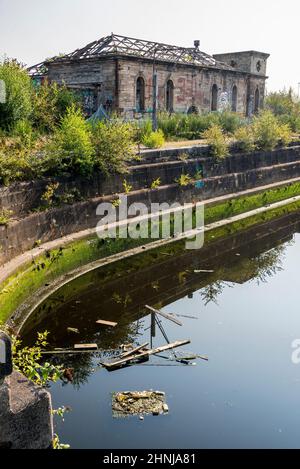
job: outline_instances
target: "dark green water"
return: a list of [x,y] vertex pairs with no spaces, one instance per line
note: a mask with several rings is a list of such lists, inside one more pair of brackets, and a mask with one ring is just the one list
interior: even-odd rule
[[[65,287],[42,305],[24,328],[23,335],[26,343],[32,343],[37,331],[50,330],[50,347],[72,347],[75,342],[96,342],[101,350],[116,349],[124,342],[142,343],[150,340],[150,317],[144,307],[145,303],[159,307],[164,311],[190,317],[178,317],[183,323],[182,327],[163,319],[162,323],[169,340],[190,339],[192,343],[179,351],[185,355],[189,352],[209,356],[209,361],[193,360],[194,365],[185,365],[158,357],[152,357],[149,362],[111,372],[98,367],[100,357],[87,354],[61,359],[65,365],[75,368],[74,384],[55,383],[51,388],[54,408],[65,405],[72,408],[63,421],[57,420],[56,429],[62,441],[76,448],[300,448],[300,366],[292,363],[292,342],[300,336],[300,314],[299,303],[300,281],[300,257],[299,214],[261,228],[197,252],[189,252],[177,258],[161,255],[154,265],[147,264],[147,257],[143,257],[91,273]],[[147,416],[142,422],[137,416],[119,420],[112,417],[111,393],[115,391],[142,390],[149,389],[165,391],[170,414],[161,416]],[[96,319],[105,319],[119,322],[117,328],[103,328],[96,325]],[[153,346],[165,345],[165,339],[157,327]],[[75,336],[67,332],[67,327],[79,328],[80,334]],[[212,273],[194,272],[202,269],[214,271]]]

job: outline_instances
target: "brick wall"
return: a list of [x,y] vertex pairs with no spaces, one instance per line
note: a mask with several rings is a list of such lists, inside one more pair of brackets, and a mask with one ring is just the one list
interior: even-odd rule
[[[145,111],[151,112],[153,105],[153,62],[147,61],[121,58],[117,59],[113,59],[82,61],[61,64],[57,63],[49,64],[49,70],[48,79],[60,83],[65,83],[71,88],[85,90],[94,90],[95,96],[95,107],[109,104],[112,109],[116,109],[131,117],[136,109],[136,85],[138,77],[143,77],[145,85]],[[222,98],[231,108],[233,87],[237,86],[237,111],[243,114],[247,113],[249,97],[252,102],[250,110],[254,109],[254,98],[257,87],[260,93],[260,106],[262,106],[265,92],[265,77],[224,70],[202,69],[195,67],[163,63],[156,64],[158,80],[158,110],[166,110],[167,92],[167,80],[172,80],[174,87],[174,94],[173,107],[175,112],[187,112],[193,105],[200,111],[211,111],[212,85],[218,85],[218,108],[222,108]]]

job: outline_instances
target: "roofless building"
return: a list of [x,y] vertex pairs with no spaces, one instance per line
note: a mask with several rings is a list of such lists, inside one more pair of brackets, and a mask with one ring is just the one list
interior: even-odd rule
[[[107,111],[115,111],[128,117],[153,111],[153,96],[156,89],[157,95],[157,107],[158,111],[179,112],[206,112],[228,108],[235,112],[250,115],[262,108],[265,94],[266,68],[269,54],[253,51],[219,54],[212,56],[200,51],[200,41],[195,41],[194,47],[189,48],[136,39],[112,34],[69,54],[51,59],[28,69],[34,80],[41,81],[46,78],[59,84],[65,83],[68,87],[77,91],[83,96],[86,114],[90,115],[102,105]],[[157,83],[153,84],[154,76],[157,76]]]

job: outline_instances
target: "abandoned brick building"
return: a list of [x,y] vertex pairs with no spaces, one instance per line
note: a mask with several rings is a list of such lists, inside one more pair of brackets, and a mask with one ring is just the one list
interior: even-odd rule
[[82,95],[87,115],[91,115],[102,105],[107,111],[115,111],[129,117],[135,114],[151,112],[154,104],[160,111],[177,112],[200,112],[215,111],[226,108],[248,115],[255,113],[263,106],[265,92],[266,70],[268,54],[254,51],[238,52],[211,56],[199,50],[200,41],[195,41],[194,47],[186,48],[129,38],[112,34],[64,56],[56,57],[29,69],[31,76],[39,82],[46,78],[59,84],[65,83],[68,87],[78,91]]

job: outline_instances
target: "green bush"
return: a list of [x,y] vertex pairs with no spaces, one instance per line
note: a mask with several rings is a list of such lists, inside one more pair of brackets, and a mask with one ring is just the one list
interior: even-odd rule
[[32,109],[32,87],[31,80],[23,66],[14,60],[5,59],[0,65],[0,80],[3,80],[5,84],[6,98],[6,103],[0,103],[0,128],[8,131],[13,129],[18,121],[29,119]]
[[92,141],[95,153],[94,158],[95,167],[100,169],[103,173],[108,174],[116,172],[119,173],[123,173],[127,171],[127,162],[135,158],[135,148],[134,141],[135,131],[134,126],[128,123],[118,122],[98,122],[91,125],[92,133]]
[[32,126],[30,121],[26,120],[19,120],[15,125],[13,130],[13,134],[14,136],[19,138],[22,145],[26,148],[30,148],[33,142],[33,138],[34,136]]
[[266,103],[266,109],[270,110],[278,119],[281,124],[287,124],[290,128],[292,132],[300,132],[300,103],[298,97],[295,96],[291,89],[289,92],[283,91],[270,93],[266,98],[265,105]]
[[292,140],[292,132],[290,126],[287,124],[280,124],[278,128],[278,133],[279,143],[280,143],[285,146],[287,146]]
[[254,151],[256,147],[254,139],[253,130],[251,126],[244,126],[246,127],[241,127],[235,131],[234,135],[234,139],[235,139],[239,150],[243,152],[250,152]]
[[162,130],[158,130],[156,131],[151,133],[143,137],[142,142],[147,148],[152,148],[150,149],[156,148],[160,148],[164,145],[165,141],[164,134]]
[[291,133],[289,128],[287,125],[283,125],[278,122],[278,120],[271,111],[267,110],[260,113],[259,116],[256,116],[253,121],[253,131],[255,140],[258,147],[262,150],[268,151],[272,150],[276,147],[278,143],[288,144],[291,139]]
[[80,110],[72,106],[67,111],[62,120],[60,128],[55,132],[53,138],[46,151],[46,157],[44,161],[46,170],[51,173],[55,172],[58,174],[66,172],[72,172],[83,175],[88,175],[91,173],[93,166],[94,149],[92,143],[92,135],[90,127],[86,122]]
[[20,154],[13,152],[11,153],[0,150],[0,184],[7,185],[14,181],[20,180],[24,180],[31,172],[30,165],[28,159],[24,153]]
[[226,111],[219,113],[218,118],[219,116],[219,124],[222,129],[226,132],[230,134],[234,134],[241,126],[243,122],[244,119],[238,114],[234,112]]
[[150,135],[152,132],[152,121],[149,119],[145,119],[147,120],[142,121],[140,128],[139,126],[140,132],[140,142],[142,142],[143,138],[146,136]]
[[265,105],[266,109],[271,111],[274,115],[278,116],[283,115],[290,114],[293,112],[295,104],[293,97],[291,89],[289,92],[283,91],[275,92],[268,94],[265,100]]
[[225,157],[229,154],[229,146],[226,138],[223,132],[221,127],[218,125],[213,125],[203,133],[203,137],[207,142],[210,147],[212,156],[217,157],[215,158],[221,159]]
[[73,106],[79,108],[80,101],[78,97],[71,91],[67,89],[65,85],[59,86],[55,83],[50,83],[46,82],[42,85],[34,88],[33,97],[33,109],[31,119],[32,117],[33,126],[41,132],[53,132],[62,119],[66,114],[68,109]]

